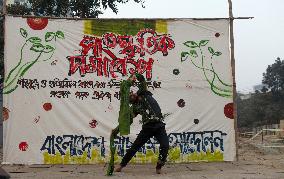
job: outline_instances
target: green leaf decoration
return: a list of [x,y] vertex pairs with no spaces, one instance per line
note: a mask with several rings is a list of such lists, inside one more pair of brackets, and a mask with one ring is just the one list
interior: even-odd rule
[[181,55],[181,62],[183,62],[187,60],[189,53],[187,52],[182,52]]
[[209,52],[213,55],[214,55],[214,51],[212,47],[208,47]]
[[199,44],[199,46],[206,46],[208,44],[209,40],[201,40]]
[[40,43],[41,41],[42,40],[38,37],[32,37],[28,39],[28,41],[34,44]]
[[36,52],[41,52],[46,48],[40,43],[34,43],[32,47],[29,49]]
[[199,47],[199,46],[196,42],[192,41],[188,41],[184,43],[183,44],[188,47],[193,48]]
[[222,55],[222,53],[217,51],[217,52],[214,53],[214,55],[218,56]]
[[199,56],[198,55],[196,51],[197,50],[190,50],[190,55],[195,58]]
[[64,39],[65,37],[63,32],[61,31],[57,31],[56,33],[56,37],[61,38],[59,39]]
[[27,38],[28,34],[26,30],[22,28],[20,28],[20,32],[23,37],[26,38]]
[[55,50],[55,48],[49,45],[46,45],[43,50],[44,53],[49,53]]
[[48,42],[52,40],[53,40],[54,36],[55,38],[55,33],[53,32],[47,32],[45,35],[45,41]]

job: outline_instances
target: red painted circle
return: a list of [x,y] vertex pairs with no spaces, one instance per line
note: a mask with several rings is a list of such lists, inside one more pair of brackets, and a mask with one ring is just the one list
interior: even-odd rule
[[22,151],[26,151],[28,149],[28,145],[27,142],[21,142],[19,145],[19,149]]
[[51,103],[45,103],[43,106],[44,110],[49,111],[53,108],[52,107]]
[[233,103],[230,103],[226,104],[224,108],[224,112],[225,116],[231,119],[234,119],[234,113],[233,115],[234,111],[234,107]]
[[27,23],[31,29],[32,28],[34,30],[41,30],[45,28],[46,27],[48,23],[48,19],[46,18],[27,18]]

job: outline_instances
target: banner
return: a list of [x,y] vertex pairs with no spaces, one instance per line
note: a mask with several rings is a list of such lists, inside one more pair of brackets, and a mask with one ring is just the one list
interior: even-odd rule
[[[109,153],[109,139],[111,130],[118,125],[118,119],[120,99],[119,89],[121,81],[126,79],[135,72],[142,73],[147,80],[148,88],[160,105],[165,118],[166,128],[170,143],[168,162],[215,161],[230,161],[234,160],[236,153],[233,108],[233,94],[232,77],[229,44],[229,20],[157,19],[113,19],[79,20],[13,17],[7,16],[5,24],[5,75],[3,92],[4,96],[3,108],[4,126],[4,163],[15,164],[89,164],[104,163],[108,161]],[[141,116],[137,116],[131,127],[131,134],[127,136],[120,136],[115,139],[116,154],[115,161],[119,163],[141,129]],[[159,143],[152,137],[137,153],[131,162],[136,163],[155,163],[157,160]],[[134,93],[138,89],[136,82],[131,89]]]

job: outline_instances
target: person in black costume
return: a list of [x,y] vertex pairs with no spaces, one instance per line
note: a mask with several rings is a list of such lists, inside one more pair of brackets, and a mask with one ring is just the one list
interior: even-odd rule
[[130,94],[130,102],[132,105],[132,114],[135,118],[139,113],[142,117],[142,129],[138,135],[136,139],[132,145],[127,151],[120,164],[115,170],[117,172],[121,172],[122,170],[136,153],[150,138],[154,136],[160,144],[158,161],[156,167],[156,173],[160,175],[162,166],[164,166],[167,158],[169,147],[169,142],[167,134],[165,128],[165,123],[162,122],[164,118],[161,112],[161,109],[157,101],[153,98],[153,94],[149,91],[147,89],[146,81],[142,74],[136,74],[137,79],[139,82],[137,94]]

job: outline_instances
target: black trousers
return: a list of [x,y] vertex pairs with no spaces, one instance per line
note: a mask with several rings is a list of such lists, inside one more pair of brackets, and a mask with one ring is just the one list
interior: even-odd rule
[[153,123],[148,123],[142,126],[142,129],[134,142],[123,158],[120,164],[124,168],[127,164],[135,154],[150,138],[154,136],[160,144],[158,161],[157,165],[157,169],[161,167],[165,164],[168,153],[169,147],[169,142],[167,134],[165,128],[165,124],[161,122],[157,122]]

